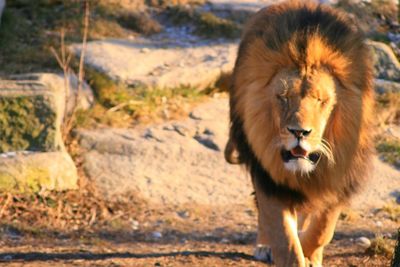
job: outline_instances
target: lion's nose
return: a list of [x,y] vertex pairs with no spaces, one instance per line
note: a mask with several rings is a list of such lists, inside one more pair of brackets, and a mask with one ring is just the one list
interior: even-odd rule
[[298,129],[287,127],[289,128],[287,128],[289,132],[293,134],[296,138],[299,138],[306,137],[311,133],[312,129],[306,130],[307,129],[302,129],[296,128]]

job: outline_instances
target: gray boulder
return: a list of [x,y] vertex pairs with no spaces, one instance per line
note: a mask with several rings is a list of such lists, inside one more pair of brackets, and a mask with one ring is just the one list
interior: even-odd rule
[[[182,86],[190,86],[202,89],[214,84],[221,74],[232,70],[236,58],[237,44],[233,43],[205,43],[196,45],[147,40],[102,40],[87,43],[86,63],[109,76],[113,79],[122,82],[133,85],[140,85],[161,88],[167,87],[172,88]],[[70,47],[74,53],[79,54],[81,45],[74,45]]]
[[228,99],[214,99],[196,108],[191,117],[181,121],[175,121],[159,124],[137,129],[117,129],[83,130],[79,131],[80,144],[88,151],[84,156],[84,170],[96,187],[98,191],[108,199],[117,199],[125,194],[134,193],[136,197],[141,198],[154,205],[179,205],[191,203],[215,205],[248,204],[251,200],[251,191],[250,180],[239,166],[228,165],[224,160],[223,151],[228,135]]
[[389,81],[385,80],[377,79],[375,81],[375,89],[378,94],[391,93],[400,93],[400,83],[396,82]]
[[384,43],[372,41],[368,41],[367,44],[371,47],[372,53],[374,60],[374,66],[376,77],[380,79],[392,81],[400,81],[400,64],[397,59],[390,46],[389,46]]
[[78,179],[77,170],[70,156],[64,152],[27,152],[9,153],[0,154],[0,191],[36,192],[46,190],[57,190],[76,189]]
[[[77,108],[86,110],[92,106],[94,102],[94,97],[93,92],[89,85],[84,81],[82,84],[81,92],[78,92],[78,77],[74,74],[70,74],[66,81],[63,74],[43,73],[29,73],[31,74],[13,75],[12,78],[14,80],[24,80],[33,81],[44,84],[47,87],[56,88],[56,90],[64,91],[65,96],[64,96],[67,100],[67,106],[66,112],[70,113],[74,108],[77,104]],[[67,86],[65,85],[67,82]],[[67,88],[67,90],[63,89]]]
[[[63,190],[67,188],[75,188],[77,181],[77,171],[63,144],[61,128],[65,110],[65,91],[63,87],[56,86],[43,76],[42,79],[30,80],[26,79],[10,80],[0,80],[0,181],[4,186],[0,185],[0,189],[19,189],[24,191],[28,188],[34,190],[43,188]],[[30,186],[31,181],[35,181],[36,186]]]

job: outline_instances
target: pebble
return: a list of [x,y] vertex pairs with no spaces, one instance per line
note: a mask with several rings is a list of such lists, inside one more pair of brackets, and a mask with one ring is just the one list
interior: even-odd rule
[[150,52],[150,49],[148,48],[143,48],[139,51],[142,53],[146,53]]
[[224,244],[227,244],[231,241],[229,239],[225,238],[223,238],[223,240],[222,238],[220,242]]
[[14,258],[10,255],[7,255],[3,257],[3,259],[8,261],[13,259]]
[[201,115],[194,111],[189,114],[190,118],[194,119],[195,120],[202,120],[202,119]]
[[184,219],[189,218],[190,215],[188,211],[178,211],[177,213],[179,217],[184,218]]
[[371,245],[371,241],[366,237],[360,237],[356,239],[356,243],[361,247],[365,249],[369,248]]
[[137,220],[131,219],[131,226],[133,230],[138,230],[139,228],[139,222]]
[[162,238],[162,236],[163,236],[161,232],[156,232],[158,231],[154,232],[153,231],[152,236],[153,238],[158,239]]

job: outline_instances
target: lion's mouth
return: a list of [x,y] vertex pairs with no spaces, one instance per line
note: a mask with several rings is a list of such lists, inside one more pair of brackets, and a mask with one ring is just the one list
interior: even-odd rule
[[296,146],[296,147],[290,150],[288,150],[282,149],[281,154],[282,158],[284,162],[288,162],[292,160],[304,159],[309,161],[310,162],[314,165],[316,165],[319,161],[321,157],[321,155],[319,152],[315,152],[309,153],[301,147],[300,146]]

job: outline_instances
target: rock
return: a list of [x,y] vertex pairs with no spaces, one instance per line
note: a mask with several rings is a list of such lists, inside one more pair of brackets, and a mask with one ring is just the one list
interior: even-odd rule
[[29,153],[25,152],[19,152],[14,154],[14,155],[0,154],[0,191],[4,191],[33,192],[37,192],[43,190],[57,190],[76,189],[78,178],[77,171],[73,161],[67,153],[63,152],[33,152]]
[[1,18],[5,7],[6,5],[6,1],[4,0],[0,0],[0,21],[1,23]]
[[[86,63],[109,76],[113,79],[119,81],[136,86],[141,85],[160,88],[172,88],[182,86],[190,86],[202,89],[214,84],[221,74],[232,70],[236,56],[237,48],[237,44],[233,43],[220,44],[218,43],[210,43],[186,44],[181,44],[150,40],[103,40],[90,42],[87,45]],[[70,47],[74,53],[79,53],[81,45],[74,45]]]
[[373,53],[374,62],[374,67],[377,79],[380,79],[392,81],[400,81],[400,64],[397,59],[391,47],[381,42],[369,41],[366,43],[370,46]]
[[46,84],[30,80],[0,80],[0,153],[25,150],[36,151],[55,151],[64,150],[64,146],[61,133],[61,125],[64,114],[65,106],[65,96],[63,90],[47,86]]
[[0,80],[0,190],[28,191],[26,190],[36,191],[44,189],[55,190],[75,189],[77,184],[77,171],[71,158],[67,153],[62,140],[61,126],[65,110],[65,91],[59,87],[47,82],[49,76],[44,75],[37,79],[27,79],[7,80]]
[[376,92],[380,94],[389,93],[400,93],[400,83],[398,82],[389,81],[380,79],[376,79],[375,82],[375,88]]
[[[384,163],[375,156],[373,163],[373,171],[370,178],[366,184],[364,189],[358,194],[354,196],[352,206],[353,209],[360,210],[368,210],[377,209],[381,208],[389,202],[393,200],[393,196],[391,195],[395,189],[400,188],[400,171],[387,164]],[[371,217],[372,219],[375,215],[372,213],[367,215]]]
[[356,239],[356,244],[358,245],[364,249],[366,249],[370,247],[371,245],[371,241],[366,237],[360,237]]
[[137,220],[133,219],[131,219],[131,224],[132,230],[138,230],[140,225],[140,224]]
[[[78,99],[78,108],[84,110],[88,109],[93,105],[94,101],[94,97],[93,92],[89,85],[84,81],[82,85],[81,91],[78,97],[78,78],[75,74],[70,74],[68,81],[69,85],[67,86],[69,90],[67,91],[66,96],[68,98],[67,105],[67,112],[71,112],[74,108]],[[51,88],[55,88],[55,90],[59,90],[64,91],[65,85],[65,80],[63,74],[41,73],[33,73],[29,74],[17,75],[12,76],[13,79],[18,80],[26,80],[39,83],[43,83],[47,87]]]
[[211,4],[211,9],[215,11],[245,11],[249,12],[249,14],[257,12],[260,9],[269,5],[274,4],[279,2],[283,2],[283,0],[244,0],[246,1],[240,0],[231,1],[227,0],[209,0],[208,3]]
[[197,135],[193,138],[196,140],[200,143],[204,145],[206,147],[213,150],[217,151],[221,151],[221,148],[215,143],[213,139],[208,136],[204,134],[200,135]]
[[[166,122],[132,130],[122,129],[78,130],[78,136],[81,146],[89,151],[84,155],[83,167],[88,176],[101,194],[107,199],[116,199],[125,194],[130,193],[135,194],[135,197],[146,200],[149,204],[160,205],[180,205],[190,203],[212,205],[227,205],[248,203],[251,199],[251,184],[241,167],[227,164],[224,159],[222,152],[209,147],[194,138],[198,135],[188,134],[183,135],[174,129],[177,122]],[[195,110],[206,110],[211,118],[207,120],[196,120],[189,117],[183,120],[179,121],[179,125],[190,133],[194,132],[207,138],[220,149],[224,147],[228,136],[228,99],[211,99],[210,102],[199,105]],[[203,132],[213,132],[207,135]]]
[[322,4],[326,4],[333,5],[338,3],[338,0],[320,0],[318,1]]
[[163,238],[161,237],[163,236],[161,232],[158,232],[156,231],[152,233],[152,238],[157,239]]

